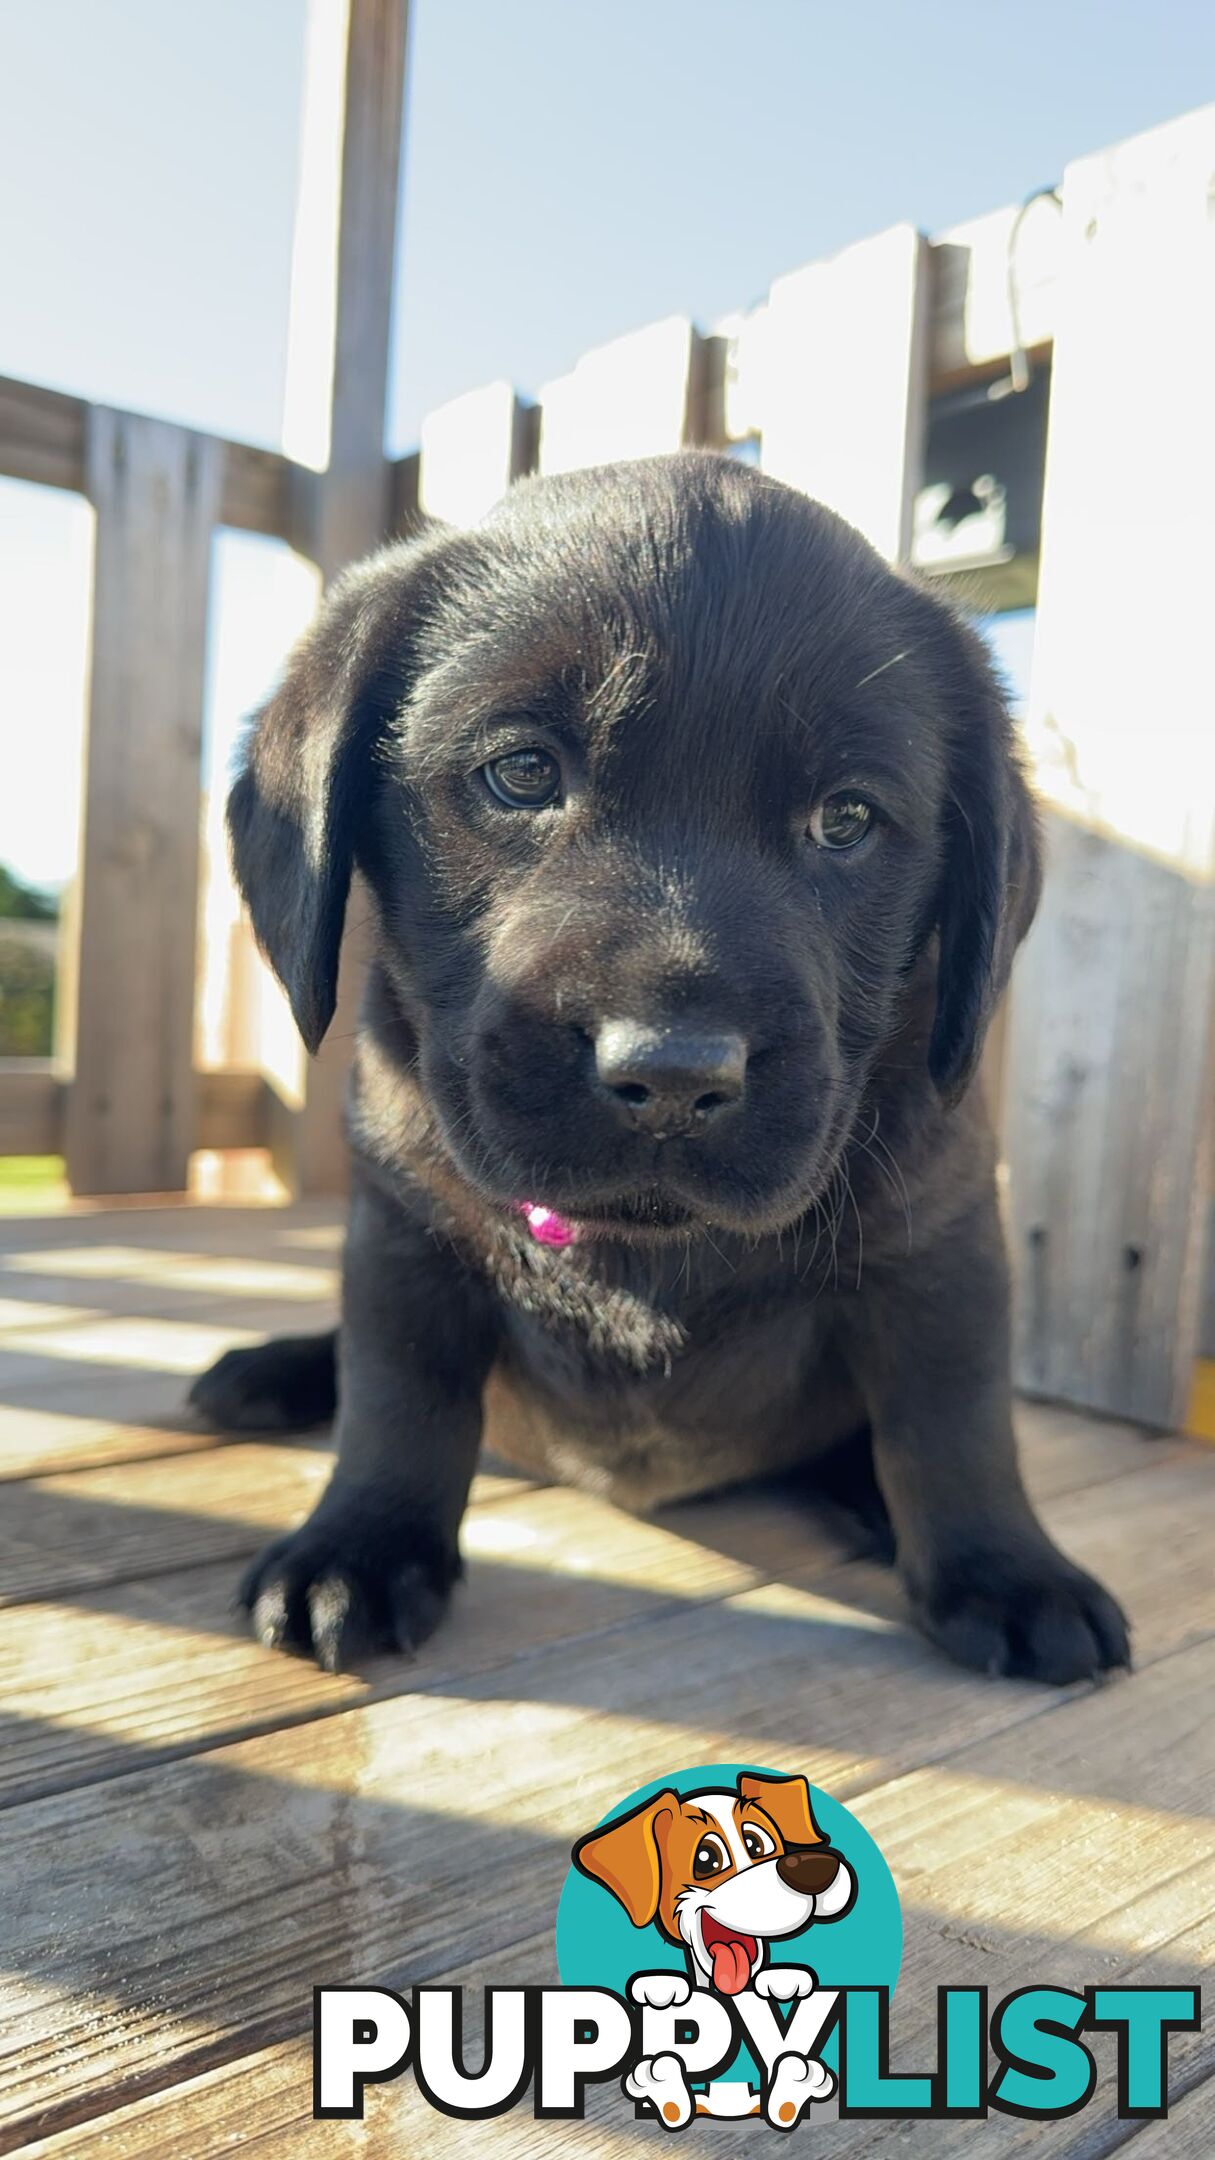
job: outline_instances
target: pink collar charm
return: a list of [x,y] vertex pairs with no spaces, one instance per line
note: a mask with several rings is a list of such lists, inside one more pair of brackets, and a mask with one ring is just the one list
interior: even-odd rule
[[562,1216],[554,1210],[536,1203],[521,1202],[516,1204],[516,1211],[522,1215],[533,1238],[538,1242],[551,1247],[567,1247],[578,1239],[578,1226]]

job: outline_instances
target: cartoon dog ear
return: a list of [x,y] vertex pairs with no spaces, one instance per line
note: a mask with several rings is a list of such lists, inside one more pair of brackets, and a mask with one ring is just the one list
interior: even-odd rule
[[826,1842],[813,1817],[808,1782],[803,1775],[793,1775],[784,1777],[755,1774],[741,1774],[738,1781],[739,1797],[753,1801],[762,1807],[777,1828],[786,1846],[805,1846]]
[[1016,949],[1031,925],[1041,890],[1041,849],[1035,808],[1021,768],[1012,720],[981,642],[970,628],[934,601],[938,619],[943,615],[953,649],[945,674],[954,707],[945,824],[945,853],[937,916],[939,947],[936,1012],[929,1050],[929,1069],[941,1099],[950,1105],[961,1096],[977,1064],[988,1026],[1008,980]]
[[628,1814],[580,1839],[573,1848],[573,1860],[582,1872],[606,1887],[620,1901],[635,1927],[648,1926],[657,1912],[661,1890],[661,1858],[657,1834],[679,1809],[679,1797],[669,1789]]
[[316,618],[290,655],[281,684],[253,718],[227,812],[234,869],[260,945],[288,995],[295,1020],[309,1052],[316,1052],[334,1013],[343,920],[356,849],[374,779],[373,752],[387,721],[402,703],[412,679],[416,633],[426,594],[434,586],[437,561],[451,537],[442,529],[418,541],[390,547],[337,580]]

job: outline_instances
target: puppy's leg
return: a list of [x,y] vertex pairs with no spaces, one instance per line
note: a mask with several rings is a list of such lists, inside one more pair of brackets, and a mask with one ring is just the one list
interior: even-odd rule
[[271,1545],[247,1572],[240,1595],[261,1641],[313,1653],[324,1668],[336,1671],[380,1650],[410,1651],[432,1633],[460,1568],[457,1539],[481,1435],[481,1392],[494,1349],[489,1297],[451,1252],[356,1175],[344,1267],[336,1469],[321,1502],[299,1530]]
[[192,1386],[187,1400],[207,1422],[219,1430],[261,1433],[302,1431],[333,1420],[336,1403],[336,1332],[331,1330],[321,1334],[279,1338],[224,1353]]
[[853,1372],[871,1411],[875,1466],[895,1530],[898,1560],[919,1625],[958,1662],[980,1670],[1063,1684],[1130,1663],[1125,1617],[1106,1590],[1055,1547],[1034,1514],[1020,1478],[1011,1418],[1007,1266],[993,1191],[909,1265],[866,1274],[849,1331]]

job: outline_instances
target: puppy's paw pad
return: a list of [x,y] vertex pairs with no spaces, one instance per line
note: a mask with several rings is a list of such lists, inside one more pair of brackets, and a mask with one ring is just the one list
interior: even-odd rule
[[312,1656],[327,1673],[349,1670],[378,1654],[411,1654],[429,1637],[441,1617],[458,1570],[456,1554],[423,1545],[412,1551],[407,1533],[389,1545],[362,1526],[317,1517],[267,1548],[248,1570],[238,1590],[238,1604],[250,1615],[254,1635],[266,1646]]
[[1064,1561],[1023,1571],[1014,1560],[993,1564],[990,1559],[955,1568],[924,1602],[921,1611],[926,1632],[956,1661],[975,1670],[1062,1686],[1084,1679],[1094,1679],[1132,1663],[1128,1625],[1117,1603],[1095,1579]]
[[655,1972],[634,1975],[629,1983],[629,1994],[634,2001],[646,2007],[662,2010],[685,2005],[691,1998],[691,1986],[686,1976],[670,1972]]
[[676,2130],[685,2127],[694,2114],[694,2104],[682,2061],[674,2053],[667,2052],[640,2061],[623,2079],[623,2089],[633,2099],[649,2103],[665,2129]]
[[773,1965],[762,1969],[756,1974],[752,1985],[755,1993],[767,1999],[782,2002],[800,2000],[810,1995],[817,1986],[816,1975],[808,1969],[789,1965]]
[[784,2131],[794,2129],[808,2104],[828,2098],[833,2091],[835,2082],[832,2073],[821,2063],[790,2053],[780,2057],[775,2065],[765,2101],[764,2113],[771,2126]]

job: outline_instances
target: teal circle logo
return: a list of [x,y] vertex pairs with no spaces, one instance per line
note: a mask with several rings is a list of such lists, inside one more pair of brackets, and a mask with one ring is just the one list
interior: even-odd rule
[[[625,1997],[635,1974],[671,1972],[727,1995],[751,1985],[758,1971],[783,1964],[810,1970],[820,1987],[894,1988],[902,1959],[902,1919],[896,1886],[878,1845],[846,1806],[802,1777],[739,1763],[710,1763],[682,1769],[638,1788],[579,1838],[558,1905],[555,1946],[562,1984],[610,1989]],[[727,2074],[738,2079],[758,2075],[745,2051]],[[837,2039],[833,2033],[823,2048],[823,2060],[836,2069]]]

